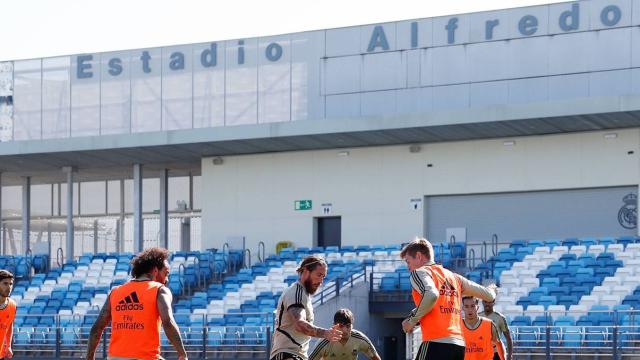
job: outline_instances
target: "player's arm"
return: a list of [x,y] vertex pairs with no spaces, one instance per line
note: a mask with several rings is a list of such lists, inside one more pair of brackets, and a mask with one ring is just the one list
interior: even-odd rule
[[309,357],[309,360],[320,360],[327,356],[326,351],[328,349],[329,341],[325,339],[324,339],[319,342],[316,345],[313,351]]
[[437,301],[439,294],[431,277],[426,271],[418,269],[411,272],[410,277],[412,288],[421,294],[421,300],[419,304],[402,323],[403,329],[406,332],[410,332],[417,325],[421,318],[431,310]]
[[287,309],[287,313],[293,318],[295,330],[308,336],[323,338],[330,341],[339,341],[343,332],[335,328],[326,329],[315,326],[306,320],[306,313],[304,307],[300,304],[293,304]]
[[9,327],[6,334],[4,343],[5,345],[5,350],[3,355],[3,358],[9,359],[13,357],[12,346],[13,326],[13,322],[12,322]]
[[187,360],[187,354],[183,344],[177,324],[174,319],[171,306],[172,300],[172,295],[168,288],[163,286],[158,289],[157,305],[163,328],[165,334],[175,349],[178,353],[178,359],[183,360]]
[[495,324],[495,323],[492,322],[491,325],[492,330],[491,333],[491,340],[494,345],[499,345],[499,336],[497,328]]
[[463,296],[471,296],[476,297],[488,302],[493,302],[496,296],[495,285],[491,285],[487,287],[478,284],[460,275],[455,274],[461,283]]
[[95,357],[95,353],[98,345],[100,341],[101,336],[104,330],[111,320],[111,315],[110,296],[108,296],[100,312],[98,317],[94,323],[90,331],[88,342],[88,348],[86,358],[88,360],[93,360]]
[[510,332],[506,319],[502,315],[498,314],[502,319],[504,327],[502,330],[506,340],[506,345],[507,349],[506,360],[510,360],[512,358],[513,348],[512,338]]

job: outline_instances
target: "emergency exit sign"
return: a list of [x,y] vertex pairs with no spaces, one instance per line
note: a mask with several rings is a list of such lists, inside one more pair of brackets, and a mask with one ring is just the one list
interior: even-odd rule
[[312,200],[298,200],[294,201],[294,208],[296,211],[301,210],[311,210],[312,208]]

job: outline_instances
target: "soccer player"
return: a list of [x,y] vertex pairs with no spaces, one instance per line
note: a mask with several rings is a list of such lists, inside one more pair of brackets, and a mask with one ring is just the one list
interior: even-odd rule
[[422,238],[416,238],[404,247],[400,255],[406,262],[411,273],[412,295],[416,307],[402,323],[403,330],[407,333],[412,332],[414,327],[419,323],[422,331],[422,340],[416,359],[425,360],[431,359],[436,360],[442,359],[463,360],[465,355],[465,343],[462,333],[461,304],[462,296],[474,296],[492,302],[495,298],[495,290],[477,284],[434,263],[434,251],[430,242]]
[[337,342],[331,342],[324,340],[318,343],[308,360],[356,360],[358,352],[363,352],[370,360],[380,360],[380,357],[371,341],[361,332],[352,328],[354,321],[353,313],[348,309],[340,309],[334,315],[334,324],[342,333],[342,338]]
[[187,355],[179,331],[172,312],[172,294],[166,286],[169,275],[168,250],[160,248],[149,248],[137,255],[131,262],[133,279],[126,283],[113,289],[109,295],[95,323],[91,328],[88,345],[87,360],[94,360],[97,346],[104,328],[111,322],[112,330],[108,353],[110,359],[162,359],[160,355],[160,327],[162,326],[167,337],[177,352],[179,360],[187,360]]
[[313,325],[314,317],[311,295],[315,293],[321,285],[327,273],[328,267],[323,258],[312,255],[304,258],[297,270],[300,279],[283,292],[277,304],[275,328],[272,339],[272,350],[270,356],[270,360],[306,360],[311,337],[323,338],[331,342],[340,341],[342,333],[336,326],[328,329],[324,329]]
[[[498,332],[503,334],[505,338],[507,347],[506,356],[506,360],[511,360],[513,347],[512,346],[512,340],[509,328],[506,319],[504,315],[494,310],[495,300],[491,302],[486,301],[482,301],[484,311],[479,314],[481,316],[486,317],[493,321],[494,324],[498,330]],[[496,346],[495,351],[500,351],[504,352],[503,344],[499,337],[499,342]]]
[[464,321],[463,334],[466,346],[465,353],[465,360],[504,360],[502,351],[494,352],[494,348],[499,344],[499,337],[497,329],[494,323],[488,318],[478,316],[479,303],[477,298],[467,296],[462,299],[464,314]]
[[17,306],[14,300],[10,298],[10,297],[14,283],[14,275],[10,272],[6,270],[0,270],[0,360],[12,358],[13,352],[11,347],[13,331],[13,326],[17,309]]

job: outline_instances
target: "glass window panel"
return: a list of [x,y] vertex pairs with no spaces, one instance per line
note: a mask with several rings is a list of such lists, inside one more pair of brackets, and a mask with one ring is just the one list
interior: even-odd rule
[[51,208],[51,186],[48,184],[43,184],[39,185],[31,185],[31,216],[45,216],[50,214]]
[[69,136],[70,113],[70,57],[60,57],[58,58],[49,58],[43,59],[42,68],[42,90],[43,94],[42,99],[42,126],[43,138],[65,138]]
[[198,209],[198,210],[202,209],[201,198],[202,193],[201,191],[202,181],[202,177],[200,176],[193,176],[193,209]]
[[[224,117],[225,55],[225,42],[214,43],[198,44],[193,46],[193,119],[195,128],[220,126],[224,126]],[[215,62],[213,56],[215,53]]]
[[149,178],[143,180],[143,212],[151,212],[159,210],[160,195],[159,194],[159,178]]
[[108,181],[108,213],[111,214],[120,214],[120,181]]
[[131,59],[131,79],[132,99],[131,132],[139,132],[160,131],[162,114],[161,109],[161,89],[162,85],[161,74],[161,50],[157,48],[143,50],[138,53],[134,52]]
[[[100,78],[101,74],[100,69],[100,54],[93,54],[91,59],[87,59],[81,62],[83,54],[71,57],[72,63],[71,110],[71,137],[99,135],[100,123]],[[78,66],[88,66],[80,71],[90,77],[84,78],[78,78]]]
[[192,99],[193,86],[192,79],[192,49],[191,45],[168,47],[162,49],[162,70],[163,75],[162,84],[162,130],[166,130],[185,129],[192,128],[192,110],[193,106]]
[[225,125],[253,124],[257,123],[257,39],[248,39],[244,40],[234,40],[226,42],[226,79],[225,88],[226,90]]
[[3,217],[12,217],[21,216],[22,207],[21,186],[2,186],[2,211]]
[[[61,205],[61,215],[66,217],[67,213],[67,182],[61,184],[61,197],[60,201]],[[73,215],[78,215],[78,211],[79,199],[77,195],[78,193],[78,183],[73,183]]]
[[41,123],[42,107],[41,96],[42,94],[41,59],[33,60],[18,61],[14,63],[14,96],[13,100],[14,112],[14,140],[25,140],[40,139],[42,130]]
[[0,62],[0,96],[5,98],[4,100],[0,100],[0,142],[11,141],[13,136],[13,62]]
[[170,177],[169,180],[168,205],[168,210],[175,210],[178,208],[177,201],[185,201],[188,205],[189,199],[189,177]]
[[258,79],[259,108],[258,119],[260,123],[264,123],[290,121],[290,97],[291,83],[290,60],[291,54],[289,36],[279,36],[277,37],[261,38],[258,53],[259,72]]
[[81,207],[81,211],[83,215],[105,214],[105,181],[98,181],[96,182],[82,182],[80,189],[81,188],[82,193],[80,197]]
[[101,62],[102,64],[101,69],[102,73],[101,82],[101,134],[122,134],[130,132],[131,120],[131,83],[130,79],[131,65],[131,56],[132,52],[113,52],[103,54]]

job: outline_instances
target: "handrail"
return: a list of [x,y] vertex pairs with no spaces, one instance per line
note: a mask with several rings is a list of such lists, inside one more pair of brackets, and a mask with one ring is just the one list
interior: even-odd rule
[[57,250],[56,255],[56,260],[58,267],[62,267],[64,263],[64,251],[60,246]]
[[493,256],[497,255],[498,249],[498,235],[494,233],[492,236],[492,240],[491,244],[492,248],[492,254]]
[[[243,262],[244,268],[251,268],[251,252],[249,248],[243,250]],[[246,260],[247,260],[247,254],[248,256],[248,262]],[[247,262],[248,264],[248,266],[247,267]]]
[[178,278],[181,285],[181,295],[184,295],[185,293],[185,289],[184,274],[186,269],[183,263],[182,262],[179,266],[178,271]]
[[258,254],[257,254],[259,262],[261,263],[265,261],[265,243],[262,241],[261,240],[258,244]]
[[474,270],[475,268],[475,250],[473,249],[469,249],[468,256],[469,262],[470,262],[469,266],[470,270]]

